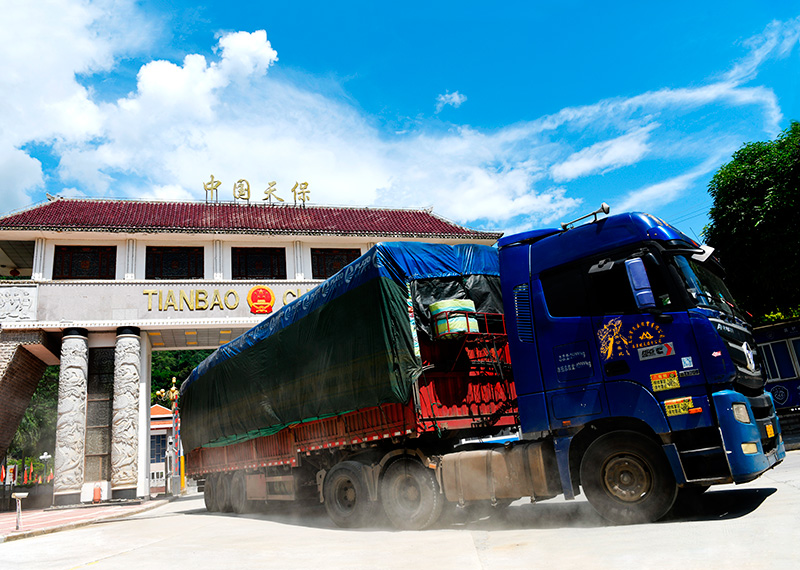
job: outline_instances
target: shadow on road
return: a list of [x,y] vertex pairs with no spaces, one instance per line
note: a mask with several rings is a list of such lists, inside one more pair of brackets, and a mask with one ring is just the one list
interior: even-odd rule
[[756,510],[768,497],[778,490],[774,488],[750,488],[746,489],[731,489],[715,491],[709,491],[701,495],[692,501],[678,501],[664,521],[695,521],[729,519],[733,519],[745,516]]
[[[460,509],[448,504],[435,529],[493,530],[546,529],[563,528],[585,528],[614,526],[597,514],[587,501],[581,498],[575,501],[544,502],[535,504],[519,501],[504,509],[496,510],[489,507],[474,509]],[[751,488],[729,490],[709,491],[689,501],[680,501],[668,515],[657,524],[691,521],[706,521],[737,518],[745,516],[756,510],[769,496],[776,492],[776,488]],[[185,511],[185,515],[202,516],[235,516],[318,529],[338,529],[327,516],[323,505],[277,505],[258,512],[240,515],[229,513],[209,513],[202,508]],[[369,528],[357,529],[347,529],[347,532],[395,531],[384,518],[379,518]]]

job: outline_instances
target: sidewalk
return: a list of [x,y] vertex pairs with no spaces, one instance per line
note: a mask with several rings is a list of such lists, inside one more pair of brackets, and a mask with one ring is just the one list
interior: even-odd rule
[[82,505],[69,508],[60,508],[23,510],[21,514],[21,529],[16,531],[16,511],[4,512],[0,513],[0,543],[78,527],[88,525],[98,521],[124,517],[152,509],[170,502],[169,498],[127,503],[103,503],[96,505]]

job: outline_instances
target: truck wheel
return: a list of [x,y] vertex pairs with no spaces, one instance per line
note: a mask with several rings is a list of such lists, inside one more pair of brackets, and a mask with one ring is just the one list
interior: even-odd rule
[[215,493],[216,487],[216,477],[212,475],[208,475],[205,480],[204,493],[204,500],[205,506],[208,512],[218,512],[219,509]]
[[362,464],[354,461],[344,461],[337,464],[326,474],[323,485],[324,504],[329,516],[336,525],[343,528],[356,528],[364,526],[369,523],[376,513],[379,503],[370,500]]
[[678,489],[668,461],[657,444],[643,435],[633,431],[616,431],[601,436],[590,445],[581,461],[580,472],[581,484],[591,505],[601,516],[613,522],[623,524],[653,522],[664,516],[674,504]]
[[245,474],[238,470],[232,477],[230,489],[230,500],[233,511],[239,514],[247,513],[249,509],[249,502],[246,496],[246,487]]
[[419,461],[402,457],[388,466],[381,482],[381,499],[386,515],[396,528],[410,530],[422,530],[433,524],[441,515],[444,499],[441,494],[433,471],[424,467]]
[[231,495],[231,477],[227,474],[221,473],[215,478],[214,493],[217,502],[217,506],[220,512],[232,512]]

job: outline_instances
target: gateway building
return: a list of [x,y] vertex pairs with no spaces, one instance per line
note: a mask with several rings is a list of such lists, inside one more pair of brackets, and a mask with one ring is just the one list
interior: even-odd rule
[[4,455],[46,365],[60,364],[58,416],[55,455],[54,504],[69,504],[91,500],[94,488],[100,486],[104,498],[148,497],[150,492],[150,356],[153,350],[211,349],[228,342],[341,269],[379,241],[425,241],[448,244],[471,243],[492,245],[502,234],[472,230],[447,221],[428,210],[252,204],[245,202],[158,202],[53,198],[49,201],[0,218],[0,451]]

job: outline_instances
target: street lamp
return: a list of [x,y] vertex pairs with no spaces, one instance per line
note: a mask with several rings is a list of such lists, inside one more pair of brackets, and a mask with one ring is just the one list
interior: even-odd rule
[[46,450],[39,458],[44,464],[44,472],[45,480],[47,477],[47,466],[48,460],[52,457]]
[[172,442],[168,448],[168,453],[171,459],[170,488],[170,492],[174,495],[180,494],[180,481],[179,446],[178,423],[178,409],[177,402],[179,395],[179,391],[176,386],[176,378],[172,376],[172,385],[169,390],[161,389],[155,392],[158,398],[171,401],[172,413]]

